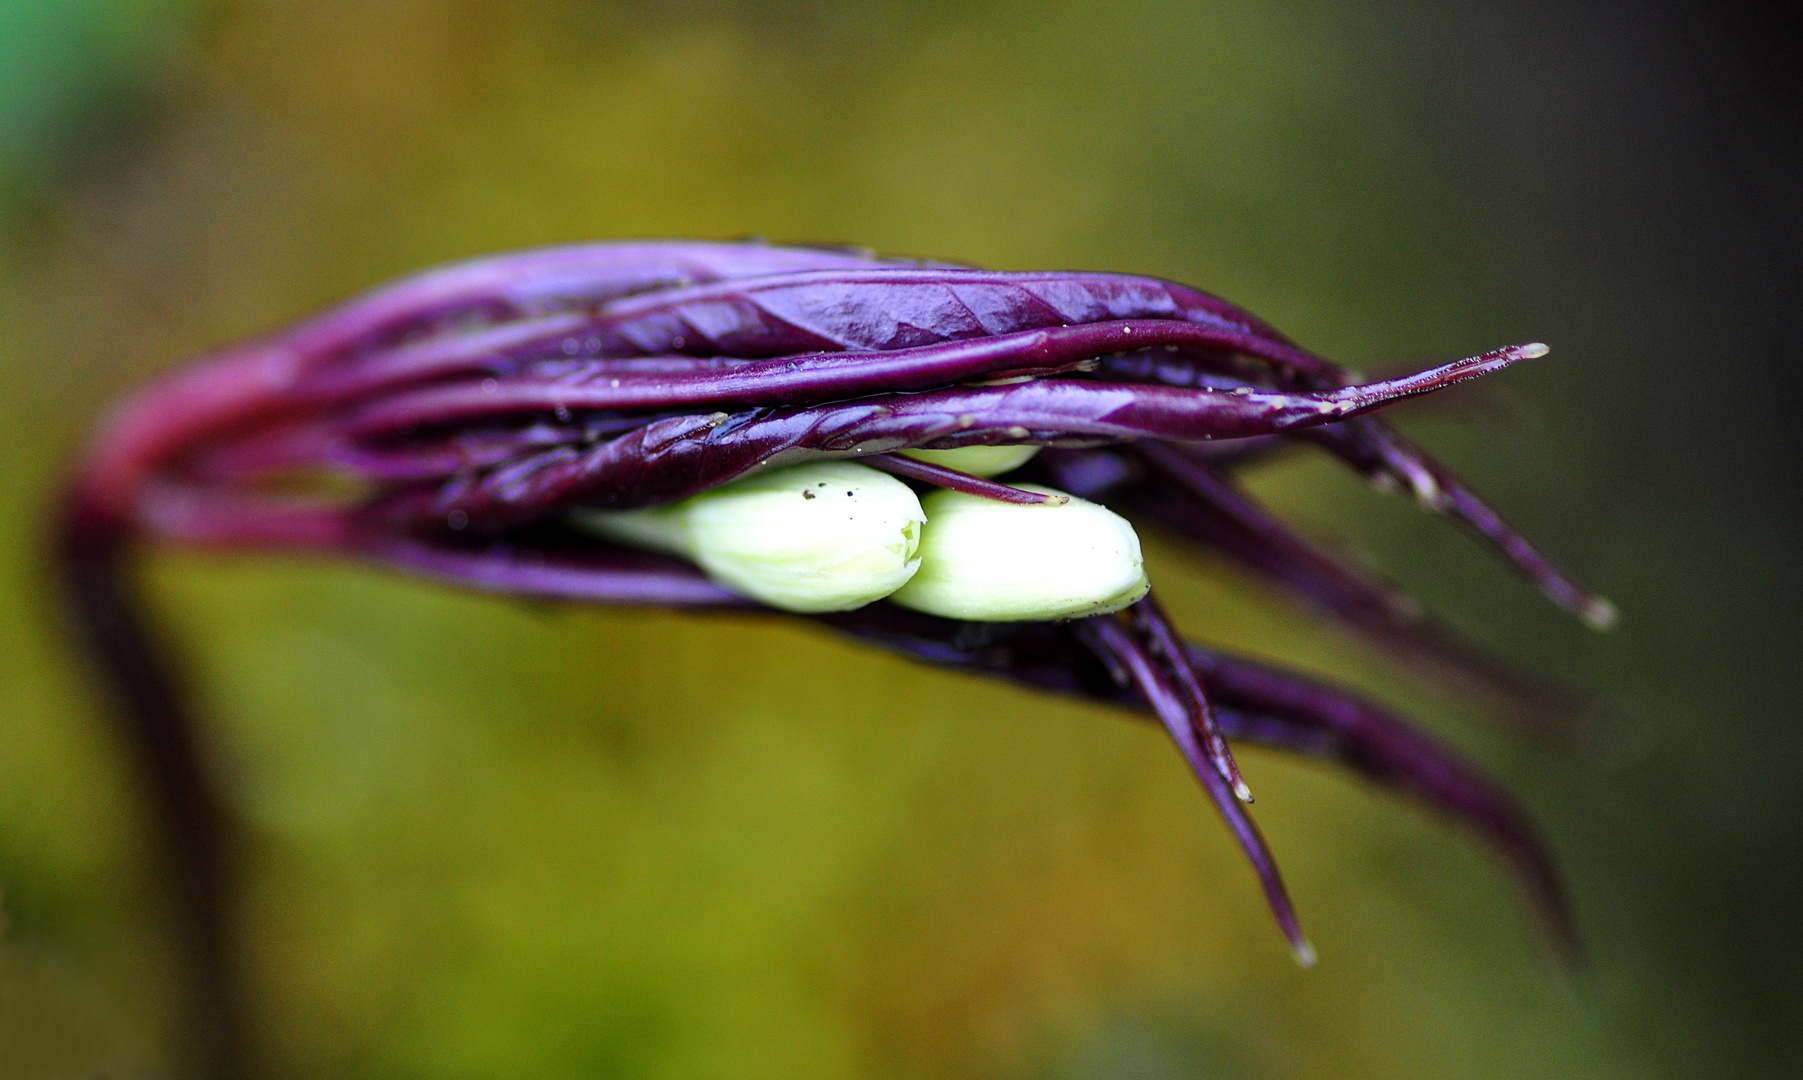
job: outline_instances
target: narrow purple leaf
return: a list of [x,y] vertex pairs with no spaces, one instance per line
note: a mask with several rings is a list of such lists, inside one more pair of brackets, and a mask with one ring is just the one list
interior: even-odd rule
[[[866,253],[766,245],[667,241],[637,243],[576,245],[515,252],[447,265],[387,284],[295,326],[284,337],[285,346],[322,362],[351,350],[380,346],[478,316],[489,322],[599,304],[631,295],[737,278],[815,270],[864,268],[885,263]],[[896,266],[918,265],[910,262],[888,262]]]
[[[1380,707],[1348,691],[1191,644],[1186,648],[1227,737],[1313,758],[1347,769],[1389,792],[1406,795],[1426,809],[1468,829],[1498,853],[1521,886],[1548,943],[1568,966],[1582,968],[1582,943],[1561,876],[1547,846],[1521,806],[1474,763]],[[880,604],[853,612],[816,618],[854,637],[938,666],[971,670],[1054,693],[1085,697],[1140,709],[1148,708],[1143,697],[1120,685],[1127,673],[1124,659],[1098,654],[1075,631],[1086,624],[1001,626],[957,623]],[[1121,679],[1110,676],[1109,664],[1123,667]]]
[[[881,351],[1038,329],[1129,320],[1176,321],[1217,328],[1281,347],[1287,340],[1258,318],[1220,299],[1174,283],[1127,275],[1086,272],[996,272],[968,269],[869,268],[845,270],[825,269],[667,290],[609,303],[585,332],[599,339],[584,355],[613,356],[683,352],[756,358],[825,350]],[[1311,367],[1325,362],[1293,348],[1272,357]]]
[[1257,875],[1275,919],[1290,944],[1295,960],[1304,967],[1313,967],[1317,956],[1302,930],[1275,861],[1254,822],[1225,780],[1219,775],[1197,739],[1180,691],[1142,642],[1114,616],[1102,616],[1080,622],[1074,631],[1129,672],[1133,685],[1177,745],[1193,773],[1216,806]]
[[1521,807],[1498,785],[1455,752],[1383,710],[1352,695],[1285,672],[1190,645],[1191,656],[1215,700],[1225,709],[1289,722],[1295,750],[1340,763],[1376,783],[1411,796],[1437,812],[1469,827],[1498,851],[1515,872],[1553,946],[1565,962],[1575,968],[1583,965],[1583,950],[1564,885],[1546,845]]
[[1391,477],[1411,490],[1424,507],[1445,513],[1495,550],[1556,605],[1576,615],[1589,626],[1599,630],[1612,629],[1618,618],[1617,608],[1607,600],[1583,588],[1481,498],[1462,479],[1387,426],[1370,420],[1314,432],[1310,437],[1362,473]]
[[1127,614],[1155,657],[1163,662],[1188,710],[1193,733],[1212,765],[1241,802],[1249,804],[1254,800],[1217,723],[1212,706],[1174,625],[1153,594],[1149,594],[1128,610]]

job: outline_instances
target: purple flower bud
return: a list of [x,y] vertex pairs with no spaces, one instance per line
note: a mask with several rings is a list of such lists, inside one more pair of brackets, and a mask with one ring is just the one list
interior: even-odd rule
[[[1298,537],[1234,483],[1232,465],[1279,442],[1311,444],[1468,527],[1559,605],[1602,627],[1614,610],[1573,582],[1456,478],[1373,416],[1377,409],[1545,354],[1543,344],[1509,347],[1406,376],[1366,384],[1228,302],[1168,281],[1101,273],[1000,273],[831,251],[744,244],[650,243],[555,248],[478,260],[404,279],[275,333],[204,357],[124,401],[102,425],[68,491],[60,532],[66,589],[95,658],[120,695],[181,856],[203,979],[218,993],[227,974],[220,893],[225,816],[198,768],[180,689],[162,674],[120,579],[122,552],[136,540],[332,552],[490,591],[563,600],[690,608],[755,606],[758,597],[917,658],[1146,711],[1163,724],[1245,851],[1299,960],[1313,960],[1270,854],[1244,807],[1251,798],[1228,744],[1238,738],[1336,762],[1475,830],[1516,868],[1552,935],[1575,956],[1574,925],[1550,859],[1516,806],[1468,763],[1352,696],[1187,646],[1149,595],[1123,613],[1043,623],[1145,593],[1131,573],[1093,605],[1038,606],[998,569],[933,563],[933,506],[995,509],[959,518],[960,544],[1020,550],[1023,563],[1058,546],[1035,524],[1117,513],[1158,522],[1404,656],[1539,707],[1560,698],[1426,621],[1412,602]],[[667,506],[785,466],[856,459],[913,485],[962,493],[926,499],[928,562],[904,597],[910,605],[984,623],[908,611],[883,601],[841,613],[907,582],[912,550],[895,558],[895,581],[812,606],[775,578],[800,566],[748,534],[804,504],[718,503],[707,546],[688,538],[657,555],[571,527],[572,514]],[[1055,508],[1061,497],[977,475],[1010,470],[1088,501]]]

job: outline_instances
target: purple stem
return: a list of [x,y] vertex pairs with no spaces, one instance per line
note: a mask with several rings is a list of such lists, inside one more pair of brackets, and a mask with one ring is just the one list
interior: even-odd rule
[[131,580],[129,539],[106,518],[71,498],[59,518],[56,542],[59,593],[68,626],[96,667],[145,792],[153,838],[168,861],[174,926],[187,995],[177,1014],[185,1028],[183,1074],[211,1080],[255,1075],[255,1053],[248,1039],[245,996],[230,923],[233,906],[232,855],[241,841],[230,813],[206,772],[190,701],[162,643],[154,638]]
[[1002,502],[1023,505],[1064,505],[1069,503],[1069,496],[1040,494],[939,465],[896,454],[886,454],[857,459],[862,463],[886,472],[932,485]]
[[884,265],[866,254],[752,244],[652,243],[547,248],[472,260],[408,277],[336,306],[279,333],[236,345],[201,358],[120,403],[102,424],[80,473],[81,498],[91,509],[123,522],[130,519],[136,493],[147,477],[197,447],[254,425],[290,416],[311,404],[305,394],[296,394],[310,376],[337,363],[357,360],[362,350],[391,347],[406,339],[432,333],[467,333],[473,323],[535,316],[644,291],[741,276]]

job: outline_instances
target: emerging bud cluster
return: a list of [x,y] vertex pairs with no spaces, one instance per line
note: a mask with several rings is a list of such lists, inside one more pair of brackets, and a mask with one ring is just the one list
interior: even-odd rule
[[[1062,500],[1028,506],[940,488],[922,500],[904,483],[878,470],[848,461],[822,461],[761,472],[672,505],[618,513],[581,507],[570,512],[570,523],[607,540],[686,558],[718,583],[747,598],[797,613],[846,612],[886,597],[906,608],[960,620],[996,622],[1047,621],[1103,614],[1128,607],[1150,589],[1137,536],[1129,522],[1103,507],[1035,484],[1022,489]],[[1013,453],[978,456],[974,464],[995,468],[1031,456]],[[971,450],[944,451],[941,461],[973,464]]]

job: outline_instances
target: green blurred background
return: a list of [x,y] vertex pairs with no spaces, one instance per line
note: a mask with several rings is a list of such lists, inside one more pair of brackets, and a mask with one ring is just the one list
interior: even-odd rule
[[1154,577],[1193,636],[1341,679],[1399,705],[1497,771],[1538,815],[1565,860],[1596,960],[1588,982],[1564,982],[1542,961],[1505,877],[1462,838],[1344,777],[1253,750],[1245,756],[1259,811],[1323,959],[1313,973],[1293,967],[1226,835],[1156,732],[1108,713],[916,667],[780,621],[524,606],[311,559],[149,553],[145,582],[204,702],[211,764],[252,832],[239,929],[250,960],[257,1031],[280,1077],[1384,1077],[1758,1077],[1803,1071],[1803,807],[1799,807],[1799,463],[1792,428],[1798,139],[1791,122],[1796,21],[1749,6],[1122,1],[1118,3],[508,2],[501,0],[0,0],[0,960],[0,1077],[179,1075],[178,1000],[163,887],[129,766],[47,600],[41,533],[59,474],[108,399],[199,349],[259,331],[402,272],[474,253],[580,239],[662,236],[837,240],[1006,268],[1084,267],[1168,275],[1235,298],[1324,353],[1368,369],[1545,339],[1554,356],[1494,380],[1498,417],[1418,416],[1406,423],[1626,613],[1609,637],[1574,628],[1452,531],[1306,455],[1264,467],[1254,485],[1303,528],[1355,550],[1522,666],[1594,689],[1634,720],[1630,743],[1602,762],[1524,744],[1305,613],[1152,535]]

